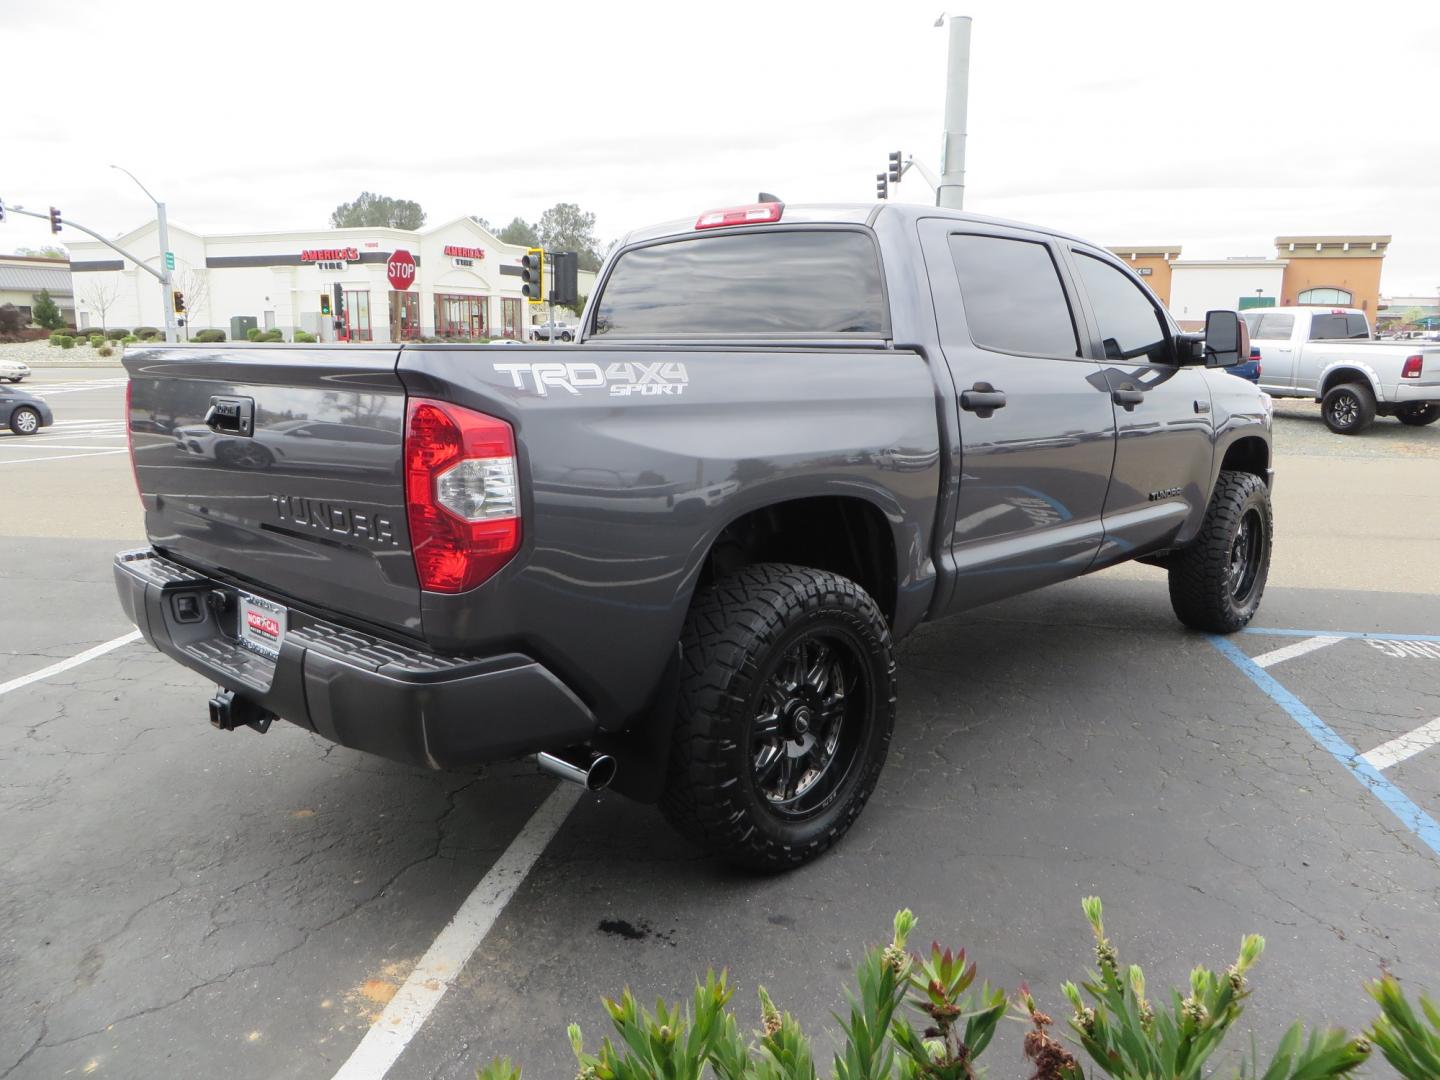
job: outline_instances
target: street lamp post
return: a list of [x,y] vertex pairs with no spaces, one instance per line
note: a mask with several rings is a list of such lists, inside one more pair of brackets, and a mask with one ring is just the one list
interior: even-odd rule
[[160,262],[162,293],[162,305],[165,324],[165,336],[167,342],[176,343],[179,339],[174,303],[174,292],[172,272],[166,260],[170,250],[168,239],[168,224],[165,204],[159,200],[128,170],[113,163],[110,167],[124,173],[132,179],[155,205],[157,210],[158,240],[161,251]]

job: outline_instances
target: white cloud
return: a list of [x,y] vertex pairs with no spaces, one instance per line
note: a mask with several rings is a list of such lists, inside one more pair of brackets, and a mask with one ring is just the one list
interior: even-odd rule
[[[767,4],[387,2],[211,4],[165,0],[119,4],[81,0],[6,14],[7,85],[28,88],[8,114],[0,154],[0,196],[38,209],[50,204],[108,234],[134,227],[150,213],[142,194],[107,163],[125,164],[168,201],[173,220],[200,229],[323,226],[334,206],[365,189],[419,200],[434,222],[473,212],[500,223],[569,199],[597,212],[601,236],[774,191],[793,201],[869,200],[888,151],[900,148],[938,166],[946,34],[932,26],[943,0]],[[1057,226],[1102,242],[1183,242],[1187,255],[1268,254],[1277,233],[1366,231],[1395,235],[1383,287],[1393,293],[1432,292],[1440,281],[1440,131],[1433,122],[1433,42],[1440,39],[1440,9],[1403,2],[1339,3],[1075,4],[978,0],[962,11],[974,16],[967,207]],[[50,241],[43,224],[13,219],[0,235],[0,248]],[[909,177],[896,193],[907,201],[929,201],[923,183]],[[91,44],[81,54],[63,44],[79,26]]]

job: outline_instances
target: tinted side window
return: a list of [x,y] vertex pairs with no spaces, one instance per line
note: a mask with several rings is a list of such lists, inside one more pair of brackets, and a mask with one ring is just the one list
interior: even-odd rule
[[1125,361],[1143,359],[1153,363],[1174,363],[1167,330],[1156,307],[1142,289],[1115,267],[1082,252],[1077,252],[1078,269],[1098,323],[1107,361]]
[[958,276],[967,324],[973,343],[983,348],[1026,355],[1069,357],[1080,354],[1072,315],[1054,261],[1046,246],[1038,242],[983,236],[952,234],[948,240]]
[[843,230],[770,230],[761,232],[703,236],[631,250],[621,256],[610,273],[596,310],[595,336],[766,335],[883,334],[887,325],[877,249],[869,234]]
[[1295,316],[1287,314],[1266,314],[1261,321],[1260,329],[1258,333],[1252,330],[1252,337],[1270,340],[1287,340],[1291,338],[1294,328]]
[[1358,314],[1347,314],[1346,319],[1349,338],[1369,338],[1369,327],[1364,315]]
[[1348,337],[1348,330],[1344,315],[1326,314],[1317,314],[1312,316],[1310,335],[1310,340],[1325,340],[1342,339]]

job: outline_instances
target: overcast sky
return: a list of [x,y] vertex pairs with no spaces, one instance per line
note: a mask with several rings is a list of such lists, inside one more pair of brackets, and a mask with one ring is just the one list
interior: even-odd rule
[[[792,201],[869,201],[889,150],[900,149],[938,168],[947,32],[932,25],[947,0],[809,3],[435,2],[58,2],[0,0],[7,96],[0,136],[0,198],[35,209],[50,205],[109,236],[137,226],[154,212],[141,193],[108,163],[124,164],[169,204],[171,221],[203,231],[326,226],[332,208],[365,189],[420,201],[431,225],[474,212],[499,225],[565,200],[596,212],[603,242],[635,226],[752,199],[761,187]],[[1105,244],[1182,243],[1185,256],[1271,255],[1276,234],[1393,233],[1382,289],[1390,296],[1440,291],[1440,5],[1432,3],[1054,3],[978,0],[949,12],[974,16],[966,209],[1059,227]],[[13,216],[0,233],[0,251],[50,242],[47,225]],[[893,194],[908,202],[933,201],[913,172]],[[543,65],[550,74],[537,83],[524,74]]]

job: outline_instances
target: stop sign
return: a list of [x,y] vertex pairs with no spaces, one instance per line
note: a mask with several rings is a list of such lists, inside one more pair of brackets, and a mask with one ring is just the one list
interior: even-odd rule
[[403,291],[408,289],[414,284],[416,275],[416,264],[414,258],[407,250],[395,250],[387,261],[387,276],[390,286],[394,289]]

